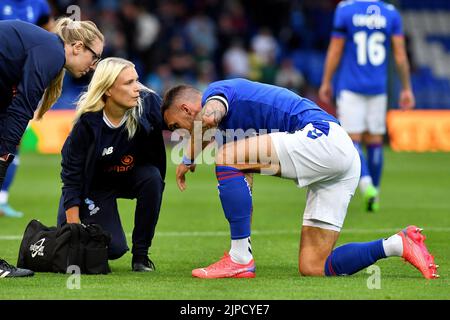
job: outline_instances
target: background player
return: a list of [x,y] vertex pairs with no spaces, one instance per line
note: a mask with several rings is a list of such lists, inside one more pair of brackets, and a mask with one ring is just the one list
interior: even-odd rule
[[[415,101],[411,88],[409,66],[403,36],[401,18],[394,6],[380,1],[341,1],[336,10],[334,20],[334,29],[328,50],[322,82],[319,92],[320,97],[325,103],[330,103],[333,91],[332,84],[332,78],[339,66],[339,73],[337,79],[337,114],[343,128],[348,132],[358,151],[361,159],[361,175],[359,187],[364,197],[366,211],[377,211],[379,207],[379,192],[380,182],[383,166],[383,136],[386,130],[385,123],[385,117],[387,105],[387,88],[388,60],[392,45],[393,54],[399,73],[402,87],[399,104],[402,109],[410,109],[414,107]],[[367,146],[367,159],[364,153],[362,143]]]

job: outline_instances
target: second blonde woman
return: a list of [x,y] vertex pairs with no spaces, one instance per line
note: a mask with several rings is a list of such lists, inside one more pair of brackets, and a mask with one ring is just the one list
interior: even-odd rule
[[166,156],[162,132],[163,122],[160,111],[161,99],[157,94],[138,83],[138,75],[132,62],[118,58],[107,58],[99,63],[87,90],[78,101],[76,122],[62,149],[62,170],[61,175],[63,183],[58,219],[58,225],[65,223],[95,223],[100,225],[113,236],[109,250],[109,259],[118,259],[128,251],[126,238],[121,222],[116,201],[118,198],[137,199],[134,217],[134,228],[132,236],[132,271],[152,271],[156,268],[148,256],[158,219],[164,186],[166,166]]

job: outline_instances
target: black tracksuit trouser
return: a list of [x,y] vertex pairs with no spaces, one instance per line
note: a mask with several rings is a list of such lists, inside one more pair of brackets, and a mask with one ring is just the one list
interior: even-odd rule
[[[117,203],[117,198],[136,199],[136,203],[132,241],[133,245],[132,250],[133,255],[147,255],[151,245],[159,215],[164,187],[164,183],[162,179],[159,171],[155,166],[149,165],[141,165],[133,168],[124,178],[120,186],[111,188],[104,186],[100,189],[92,190],[82,199],[83,203],[80,206],[80,219],[83,224],[98,224],[105,230],[111,233],[112,238],[108,254],[110,259],[117,259],[124,255],[129,249],[127,243],[126,238],[119,215]],[[61,197],[57,221],[57,224],[60,225],[66,222],[66,216],[63,204],[63,197]]]

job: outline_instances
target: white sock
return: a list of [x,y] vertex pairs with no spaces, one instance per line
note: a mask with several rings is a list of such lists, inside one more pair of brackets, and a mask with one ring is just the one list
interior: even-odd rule
[[8,198],[9,194],[7,191],[0,191],[0,204],[6,204],[8,202]]
[[383,240],[383,246],[385,253],[387,257],[392,256],[399,256],[401,257],[403,253],[403,242],[401,236],[400,236],[396,234],[388,238],[384,239]]
[[237,240],[231,240],[231,248],[229,252],[232,261],[241,264],[246,264],[250,262],[253,258],[252,253],[250,237],[246,238]]
[[373,185],[373,182],[371,176],[367,175],[369,176],[364,176],[360,178],[359,184],[359,188],[362,194],[364,194],[366,190],[369,186]]

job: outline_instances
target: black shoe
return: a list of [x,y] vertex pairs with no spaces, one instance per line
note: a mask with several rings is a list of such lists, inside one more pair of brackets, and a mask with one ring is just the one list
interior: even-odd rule
[[34,272],[30,270],[18,268],[11,265],[4,260],[0,258],[0,278],[11,277],[26,277],[33,276]]
[[155,270],[156,269],[154,263],[147,257],[149,256],[133,256],[132,263],[132,270],[138,272],[150,272]]

